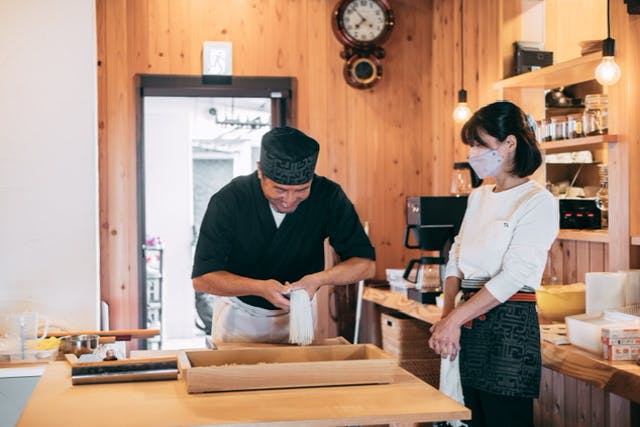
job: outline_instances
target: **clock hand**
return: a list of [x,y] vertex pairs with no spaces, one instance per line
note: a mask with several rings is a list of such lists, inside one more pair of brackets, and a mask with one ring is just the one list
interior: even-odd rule
[[355,8],[354,9],[355,13],[361,18],[361,22],[358,25],[358,26],[365,22],[367,22],[366,18]]

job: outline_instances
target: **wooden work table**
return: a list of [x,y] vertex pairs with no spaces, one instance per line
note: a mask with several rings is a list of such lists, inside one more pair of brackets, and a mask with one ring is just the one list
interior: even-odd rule
[[49,364],[32,394],[17,425],[24,427],[89,425],[93,427],[121,425],[134,426],[182,426],[218,424],[290,426],[330,426],[403,422],[415,422],[470,418],[470,410],[398,367],[394,373],[394,381],[388,384],[303,388],[188,394],[184,379],[169,381],[76,385],[71,385],[70,366],[66,362],[58,361]]
[[[558,345],[543,341],[542,346],[542,360],[545,367],[593,385],[604,390],[636,403],[640,403],[640,366],[632,361],[607,361],[595,354],[582,350],[571,345]],[[370,301],[382,306],[400,311],[406,314],[429,323],[433,323],[440,319],[441,310],[435,306],[423,304],[410,300],[402,295],[383,288],[364,287],[363,299]]]

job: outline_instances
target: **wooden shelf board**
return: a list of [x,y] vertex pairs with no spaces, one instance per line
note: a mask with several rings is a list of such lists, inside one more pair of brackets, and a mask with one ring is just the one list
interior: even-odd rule
[[602,56],[601,52],[594,52],[584,56],[529,72],[510,77],[497,82],[493,84],[494,89],[515,88],[552,88],[565,86],[595,79],[594,72],[597,65],[601,60]]
[[617,135],[606,135],[591,136],[579,138],[557,141],[542,142],[540,145],[541,150],[546,153],[568,152],[592,148],[596,145],[604,143],[617,143]]
[[557,238],[563,240],[568,240],[585,241],[592,242],[609,243],[609,236],[607,230],[592,230],[570,229],[561,229],[559,233]]
[[640,246],[640,236],[631,236],[631,244],[633,245]]

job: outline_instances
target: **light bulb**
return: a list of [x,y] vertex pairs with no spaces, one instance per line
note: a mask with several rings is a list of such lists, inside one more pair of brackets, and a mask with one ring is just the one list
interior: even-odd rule
[[455,122],[460,123],[465,122],[471,117],[472,113],[466,102],[459,102],[455,108],[453,112],[453,117]]
[[458,92],[458,103],[454,109],[453,114],[454,121],[458,123],[462,123],[467,121],[471,117],[472,113],[470,109],[467,104],[467,93],[465,89],[460,89]]
[[615,84],[619,80],[621,75],[621,71],[619,65],[615,62],[615,58],[612,56],[605,56],[597,67],[595,71],[595,75],[596,79],[601,85],[606,86]]

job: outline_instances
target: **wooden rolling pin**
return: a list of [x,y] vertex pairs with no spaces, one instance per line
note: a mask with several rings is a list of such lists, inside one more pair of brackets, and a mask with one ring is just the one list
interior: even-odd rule
[[115,337],[115,341],[129,341],[132,339],[142,339],[156,336],[160,333],[159,329],[125,329],[121,330],[110,330],[98,331],[82,330],[60,331],[48,331],[47,336],[52,336],[59,337],[71,335],[98,335],[101,337]]

